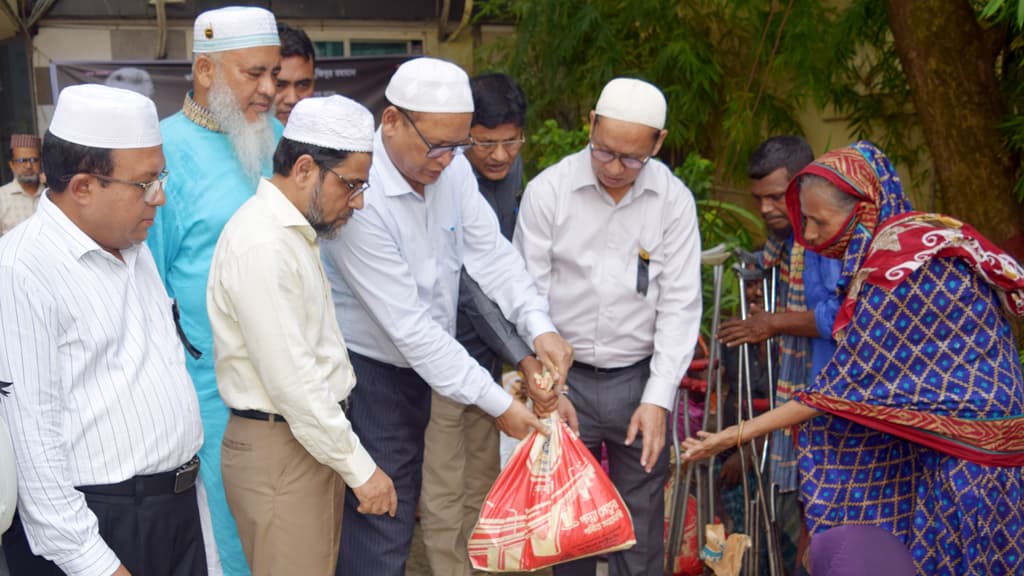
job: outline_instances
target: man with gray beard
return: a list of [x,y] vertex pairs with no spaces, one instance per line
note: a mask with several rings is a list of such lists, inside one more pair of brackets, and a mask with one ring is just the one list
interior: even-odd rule
[[221,475],[221,444],[229,413],[218,392],[214,368],[213,339],[207,313],[206,286],[214,249],[223,227],[239,207],[253,195],[260,177],[271,174],[271,159],[283,128],[272,113],[280,55],[276,20],[268,10],[252,7],[228,7],[200,13],[194,24],[193,59],[193,91],[185,96],[183,110],[160,123],[169,178],[165,187],[167,203],[157,216],[147,240],[169,295],[177,301],[176,312],[180,310],[179,335],[188,353],[185,361],[198,395],[206,441],[200,451],[202,477],[207,490],[216,545],[225,574],[246,576],[250,573],[224,493]]

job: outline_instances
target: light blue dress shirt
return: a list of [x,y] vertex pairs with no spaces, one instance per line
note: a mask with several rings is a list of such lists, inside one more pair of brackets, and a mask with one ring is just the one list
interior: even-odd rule
[[463,266],[529,342],[544,332],[555,332],[545,300],[538,293],[521,257],[501,234],[495,213],[480,193],[470,163],[458,154],[434,184],[426,185],[424,195],[416,193],[387,156],[379,129],[375,137],[374,155],[363,209],[356,212],[333,240],[321,240],[321,256],[331,285],[337,318],[348,347],[356,353],[396,366],[413,368],[436,392],[465,404],[475,404],[492,416],[500,416],[513,400],[469,354],[455,338],[460,271]]
[[[186,353],[186,366],[197,392],[205,437],[200,453],[201,465],[200,472],[206,487],[218,552],[225,574],[245,576],[249,571],[222,486],[220,461],[221,443],[229,412],[218,392],[214,367],[213,339],[206,308],[206,291],[209,269],[215,247],[224,225],[241,205],[254,195],[259,180],[247,178],[226,135],[200,126],[179,112],[161,122],[164,154],[169,175],[165,188],[166,204],[158,211],[147,241],[168,294],[179,303],[182,329],[192,345],[203,354],[199,360]],[[283,127],[274,119],[275,139],[280,139]],[[263,170],[266,177],[272,172],[269,160]]]

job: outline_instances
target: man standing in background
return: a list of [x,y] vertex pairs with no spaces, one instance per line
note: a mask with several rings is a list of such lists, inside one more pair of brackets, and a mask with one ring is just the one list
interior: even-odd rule
[[254,192],[260,175],[270,175],[272,154],[283,129],[272,113],[280,55],[279,38],[274,17],[268,10],[252,7],[228,7],[200,13],[194,24],[193,91],[186,95],[182,111],[161,122],[169,177],[166,188],[167,204],[157,215],[148,242],[169,295],[177,301],[183,335],[188,344],[187,366],[198,394],[206,439],[199,455],[204,463],[201,470],[208,492],[216,542],[225,574],[236,576],[249,573],[221,481],[221,442],[229,412],[218,393],[214,367],[213,341],[206,306],[207,277],[214,248],[225,223]]
[[[474,527],[486,495],[500,471],[499,434],[493,418],[478,407],[457,402],[433,391],[431,401],[431,417],[426,432],[420,514],[426,552],[434,576],[461,576],[470,574],[471,568],[467,553],[468,538]],[[501,234],[511,241],[522,185],[522,161],[519,152],[524,142],[523,129],[526,111],[525,95],[513,79],[503,74],[484,74],[471,79],[474,109],[471,133],[475,145],[466,151],[481,193],[497,216]],[[543,368],[531,350],[463,267],[460,279],[456,339],[500,383],[503,362],[518,367],[528,384]]]
[[303,99],[313,96],[315,85],[315,70],[316,58],[313,44],[308,36],[303,30],[291,27],[286,24],[278,24],[280,43],[281,66],[277,77],[275,103],[275,115],[280,122],[286,125],[290,114],[295,105]]
[[5,234],[34,213],[42,187],[41,179],[42,171],[40,148],[41,141],[37,136],[25,134],[12,134],[10,142],[11,159],[8,164],[15,178],[9,183],[0,187],[0,236]]

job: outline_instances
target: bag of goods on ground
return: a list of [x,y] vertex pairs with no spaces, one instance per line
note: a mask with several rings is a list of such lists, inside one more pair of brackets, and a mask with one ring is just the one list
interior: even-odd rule
[[468,552],[474,568],[489,572],[532,571],[567,561],[629,548],[636,543],[630,514],[618,492],[591,454],[569,427],[555,414],[545,420],[552,434],[546,438],[534,432],[521,442],[487,496],[477,524],[469,539]]

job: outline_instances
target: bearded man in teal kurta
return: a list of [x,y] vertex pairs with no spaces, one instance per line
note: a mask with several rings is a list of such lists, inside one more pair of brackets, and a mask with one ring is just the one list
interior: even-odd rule
[[[169,295],[176,300],[180,315],[180,335],[188,351],[187,367],[198,394],[205,437],[200,453],[201,477],[207,493],[213,529],[223,573],[232,576],[248,576],[249,572],[221,481],[221,443],[229,412],[219,395],[214,370],[213,342],[206,306],[206,284],[213,252],[224,224],[253,193],[261,176],[270,176],[272,155],[283,129],[272,113],[279,63],[279,39],[273,14],[261,8],[227,7],[199,14],[194,25],[193,91],[185,96],[184,109],[160,123],[169,178],[165,188],[166,204],[158,213],[147,240]],[[212,559],[210,575],[220,571]]]

